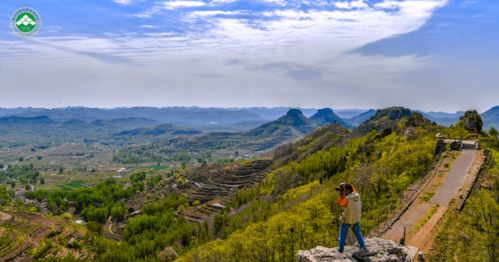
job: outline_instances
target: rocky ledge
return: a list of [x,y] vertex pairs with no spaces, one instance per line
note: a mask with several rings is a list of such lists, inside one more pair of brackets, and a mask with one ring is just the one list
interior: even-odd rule
[[298,262],[328,262],[332,261],[341,262],[350,262],[354,261],[365,262],[369,261],[372,262],[410,262],[409,251],[406,247],[397,244],[392,241],[378,238],[369,238],[365,240],[368,251],[360,251],[358,247],[346,246],[343,253],[339,253],[336,248],[328,248],[319,246],[309,250],[303,250],[298,252]]

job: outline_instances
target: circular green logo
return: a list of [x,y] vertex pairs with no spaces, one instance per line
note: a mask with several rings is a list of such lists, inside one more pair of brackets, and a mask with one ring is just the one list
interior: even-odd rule
[[37,12],[37,11],[29,7],[23,7],[15,11],[11,18],[11,26],[13,31],[22,37],[29,37],[34,35],[40,30],[41,26],[41,18]]

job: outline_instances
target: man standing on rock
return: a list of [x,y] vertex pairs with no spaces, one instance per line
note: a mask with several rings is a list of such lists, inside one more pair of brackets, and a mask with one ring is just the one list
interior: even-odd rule
[[353,228],[352,229],[362,251],[367,249],[366,248],[362,234],[360,228],[361,208],[361,204],[360,195],[351,184],[345,183],[341,183],[339,187],[335,189],[339,192],[339,196],[337,200],[338,204],[344,209],[342,215],[340,219],[341,223],[340,230],[339,247],[338,251],[343,252],[349,228]]

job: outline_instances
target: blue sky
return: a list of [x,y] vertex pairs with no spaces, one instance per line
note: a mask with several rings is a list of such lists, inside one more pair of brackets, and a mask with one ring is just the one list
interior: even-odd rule
[[[4,0],[0,5],[0,107],[31,106],[59,107],[80,105],[106,107],[144,105],[157,106],[186,105],[231,107],[236,106],[290,106],[347,108],[352,107],[371,108],[398,105],[427,110],[453,111],[474,108],[483,111],[499,103],[499,51],[499,0],[354,0],[350,1],[322,0],[186,0],[182,1],[148,0],[115,0],[59,1],[37,0],[32,1]],[[21,6],[32,6],[42,16],[42,29],[36,36],[26,39],[20,38],[11,32],[9,22],[12,13]]]

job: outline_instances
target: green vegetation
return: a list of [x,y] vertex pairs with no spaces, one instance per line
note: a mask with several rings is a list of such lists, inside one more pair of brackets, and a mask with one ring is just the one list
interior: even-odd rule
[[409,233],[409,235],[411,235],[418,231],[426,224],[437,211],[439,207],[439,205],[433,205],[431,209],[427,211],[423,217],[416,223]]
[[68,182],[57,186],[61,189],[67,190],[78,189],[91,187],[89,185],[82,181],[70,181],[72,182]]
[[162,250],[173,247],[177,249],[187,248],[198,243],[204,243],[210,239],[210,235],[209,230],[206,224],[200,225],[188,222],[182,217],[175,216],[174,211],[185,207],[188,203],[184,198],[177,194],[171,194],[157,203],[150,203],[145,205],[142,210],[143,214],[129,219],[127,226],[123,234],[124,240],[120,242],[115,242],[104,239],[96,235],[90,237],[95,244],[93,247],[100,261],[155,261]]
[[13,194],[14,193],[6,188],[8,187],[4,185],[0,185],[0,206],[8,205],[11,201]]
[[425,202],[425,203],[429,201],[435,194],[435,192],[426,192],[421,198],[420,197],[421,201]]
[[167,168],[166,166],[160,165],[159,166],[159,162],[158,165],[151,166],[147,167],[152,170],[163,170]]
[[106,181],[98,185],[94,188],[82,188],[71,190],[38,190],[31,192],[26,192],[26,197],[30,199],[35,199],[39,201],[45,200],[49,209],[53,214],[61,214],[68,210],[69,207],[75,208],[75,214],[81,214],[87,221],[96,221],[102,223],[104,222],[114,206],[119,205],[121,201],[131,198],[135,192],[133,187],[131,187],[124,189],[121,183],[113,179],[107,179]]
[[34,259],[38,259],[42,257],[52,246],[51,242],[47,241],[45,241],[40,247],[35,250],[34,251],[32,256]]
[[22,184],[37,184],[41,178],[40,176],[40,172],[39,171],[35,169],[33,164],[28,164],[30,165],[16,165],[11,167],[6,171],[0,171],[0,182],[4,182],[11,181],[15,179],[19,180]]
[[334,146],[329,149],[319,151],[298,162],[292,162],[270,173],[259,187],[241,191],[235,196],[232,204],[234,208],[244,208],[236,215],[222,214],[215,218],[215,228],[221,239],[210,242],[195,249],[184,256],[180,261],[224,261],[236,257],[242,261],[256,261],[275,260],[286,261],[293,260],[297,250],[310,248],[317,245],[334,246],[336,242],[339,209],[335,203],[334,187],[341,181],[352,181],[358,188],[363,198],[363,229],[368,231],[379,225],[399,204],[400,194],[410,185],[426,173],[434,160],[433,152],[435,147],[434,132],[417,127],[410,135],[404,136],[400,130],[384,137],[371,133],[363,137],[351,139],[343,146]]
[[[46,201],[53,214],[61,214],[71,209],[86,219],[88,232],[83,243],[100,261],[156,261],[159,257],[167,261],[175,256],[165,258],[165,254],[178,253],[183,261],[224,261],[236,258],[245,261],[280,260],[284,261],[293,260],[298,249],[310,248],[316,245],[336,245],[339,209],[335,202],[336,195],[333,189],[340,181],[349,181],[356,185],[362,196],[364,208],[363,229],[369,231],[382,223],[399,204],[400,197],[409,186],[426,174],[434,161],[435,136],[437,128],[412,127],[408,133],[403,123],[391,132],[382,135],[372,132],[362,136],[354,137],[347,133],[329,133],[330,129],[324,128],[292,146],[280,148],[281,162],[277,162],[273,169],[260,184],[239,191],[229,199],[229,210],[238,210],[233,212],[224,211],[214,217],[213,224],[190,222],[178,214],[200,204],[198,200],[190,203],[180,194],[170,192],[163,198],[149,202],[141,207],[141,214],[126,219],[127,210],[124,204],[136,194],[159,183],[164,177],[141,171],[131,175],[126,182],[110,179],[91,188],[73,188],[66,190],[38,190],[27,194],[28,198]],[[126,222],[120,242],[104,238],[108,228],[102,226],[110,216],[118,223],[124,218]],[[174,174],[170,181],[178,181],[185,178]]]

